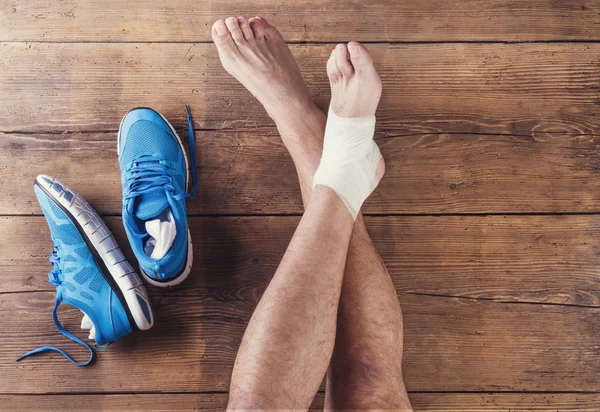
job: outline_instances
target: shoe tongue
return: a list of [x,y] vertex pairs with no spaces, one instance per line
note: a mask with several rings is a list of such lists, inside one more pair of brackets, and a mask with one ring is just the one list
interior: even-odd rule
[[145,221],[161,214],[166,208],[170,206],[166,194],[160,190],[155,192],[147,193],[139,195],[135,200],[134,215],[139,219]]
[[154,259],[160,259],[164,257],[170,249],[176,236],[176,227],[173,215],[170,209],[166,210],[154,219],[146,221],[145,227],[150,237],[146,242],[144,249],[147,255]]

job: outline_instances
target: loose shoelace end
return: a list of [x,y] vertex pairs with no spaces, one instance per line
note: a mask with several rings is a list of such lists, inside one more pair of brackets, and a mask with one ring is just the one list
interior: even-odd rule
[[184,105],[186,111],[186,115],[188,124],[188,141],[190,152],[190,163],[192,171],[192,177],[193,183],[191,191],[189,193],[190,197],[195,197],[197,192],[198,179],[197,172],[197,161],[196,157],[195,136],[193,121],[188,105]]

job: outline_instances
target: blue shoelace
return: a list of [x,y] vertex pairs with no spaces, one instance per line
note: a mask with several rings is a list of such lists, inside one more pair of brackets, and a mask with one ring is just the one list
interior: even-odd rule
[[[66,337],[88,349],[90,354],[88,360],[84,362],[77,362],[68,354],[64,351],[53,346],[43,346],[28,352],[21,356],[16,360],[17,362],[28,356],[38,353],[49,351],[54,351],[60,353],[72,363],[79,366],[86,366],[93,360],[94,352],[91,346],[79,338],[75,336],[66,330],[59,321],[57,312],[59,307],[62,302],[62,295],[57,293],[52,315],[56,328]],[[62,284],[62,271],[60,267],[61,255],[59,248],[56,243],[49,260],[53,266],[48,275],[50,283],[56,287]]]
[[197,164],[195,142],[195,135],[191,113],[187,105],[185,105],[186,114],[188,125],[188,142],[191,154],[190,155],[190,161],[192,170],[192,174],[193,184],[192,189],[190,193],[190,197],[193,198],[196,196],[197,190],[198,181],[197,170]]

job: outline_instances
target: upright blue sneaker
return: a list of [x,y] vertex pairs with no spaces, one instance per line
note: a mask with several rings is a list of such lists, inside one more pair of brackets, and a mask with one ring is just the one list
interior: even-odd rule
[[61,182],[48,176],[41,175],[36,178],[34,186],[35,194],[48,223],[54,245],[50,258],[53,267],[48,275],[50,283],[56,287],[56,298],[53,315],[55,325],[63,335],[87,348],[91,354],[87,362],[77,362],[63,350],[50,346],[44,346],[31,351],[20,357],[17,361],[32,354],[48,351],[59,352],[75,365],[84,366],[92,361],[95,352],[89,344],[67,331],[61,324],[57,315],[58,306],[63,302],[78,308],[84,313],[81,325],[82,329],[90,329],[89,338],[95,341],[94,348],[103,349],[100,345],[108,345],[137,329],[144,330],[151,328],[154,321],[149,299],[142,282],[131,265],[126,260],[118,246],[114,237],[102,219],[88,203]]
[[[140,271],[150,284],[161,287],[173,286],[182,282],[190,274],[193,258],[191,237],[189,232],[186,210],[186,198],[195,196],[197,182],[194,135],[191,117],[186,105],[190,151],[190,167],[182,141],[168,121],[155,110],[147,108],[136,108],[127,113],[121,122],[118,138],[118,150],[122,181],[123,201],[122,215],[124,224],[129,241],[140,266]],[[188,194],[190,175],[190,168],[194,181],[192,192]]]

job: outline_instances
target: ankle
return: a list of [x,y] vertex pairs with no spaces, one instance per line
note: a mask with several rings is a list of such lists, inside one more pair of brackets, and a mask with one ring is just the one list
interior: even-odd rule
[[276,112],[268,113],[275,122],[279,131],[285,135],[284,137],[303,137],[313,138],[313,136],[306,136],[307,132],[317,130],[322,126],[323,129],[321,133],[320,140],[322,140],[324,132],[324,127],[326,120],[324,113],[316,106],[312,100],[308,99],[299,99],[301,100],[292,101],[280,108]]
[[303,201],[305,208],[309,200],[312,189],[313,177],[319,165],[323,148],[323,142],[326,120],[326,116],[311,100],[298,106],[290,112],[286,113],[281,112],[278,117],[272,117],[275,121],[282,140],[286,148],[290,154],[294,163],[300,183]]
[[279,117],[276,124],[281,137],[293,160],[300,177],[306,180],[311,180],[318,166],[322,154],[326,117],[314,103],[310,102],[309,104],[300,109],[294,111],[294,116]]

